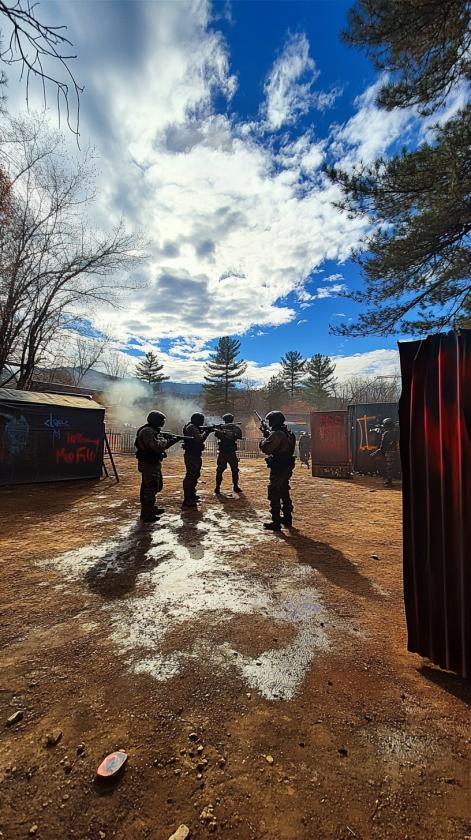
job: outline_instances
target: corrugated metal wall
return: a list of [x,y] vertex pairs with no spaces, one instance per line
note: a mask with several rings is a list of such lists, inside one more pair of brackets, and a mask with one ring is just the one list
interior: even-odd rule
[[433,336],[421,341],[399,344],[403,385],[400,409],[401,454],[403,473],[404,508],[404,590],[409,649],[431,659],[436,664],[467,677],[471,676],[471,330]]

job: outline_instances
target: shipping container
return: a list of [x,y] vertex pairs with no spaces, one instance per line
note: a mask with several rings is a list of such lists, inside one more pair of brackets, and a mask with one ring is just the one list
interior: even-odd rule
[[311,431],[312,476],[343,478],[349,478],[352,472],[349,448],[348,419],[347,411],[339,410],[335,411],[312,411],[310,417]]
[[[395,425],[399,438],[399,420],[397,403],[370,403],[350,405],[348,409],[350,444],[353,471],[365,474],[379,474],[385,476],[386,463],[384,458],[380,457],[373,458],[372,454],[380,445],[382,433],[381,425],[384,418],[391,418]],[[401,475],[399,449],[396,455],[393,477],[399,479]]]
[[104,441],[104,407],[87,397],[72,396],[7,389],[0,389],[0,485],[93,478],[99,478],[102,470]]

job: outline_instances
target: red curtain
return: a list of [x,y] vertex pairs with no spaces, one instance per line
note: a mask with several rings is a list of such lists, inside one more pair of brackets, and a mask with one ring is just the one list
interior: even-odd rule
[[427,657],[438,665],[467,677],[471,676],[471,330],[433,336],[424,340],[399,344],[403,388],[400,403],[401,454],[403,475],[404,575],[404,590],[409,650]]

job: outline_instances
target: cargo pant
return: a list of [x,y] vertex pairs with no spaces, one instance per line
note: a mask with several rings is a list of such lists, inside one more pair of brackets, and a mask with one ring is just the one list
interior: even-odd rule
[[309,466],[310,457],[310,453],[311,454],[309,449],[302,449],[300,446],[299,451],[300,462]]
[[138,461],[138,469],[141,474],[140,500],[141,504],[141,517],[145,518],[149,516],[152,516],[157,493],[162,492],[163,484],[161,462],[153,463],[142,462]]
[[190,503],[195,501],[197,484],[201,474],[202,464],[202,456],[203,455],[185,452],[184,455],[184,461],[186,469],[186,473],[183,482],[184,502]]
[[396,459],[396,453],[394,449],[389,449],[385,454],[385,476],[384,485],[388,487],[392,487],[392,481],[395,467]]
[[278,523],[280,522],[282,512],[284,518],[290,521],[292,517],[293,506],[290,494],[290,481],[293,471],[293,467],[289,466],[274,470],[270,468],[270,475],[268,487],[268,497],[270,504],[271,513],[273,522]]
[[217,460],[216,479],[216,487],[219,488],[222,482],[223,474],[228,465],[231,469],[233,486],[237,488],[239,479],[239,463],[236,451],[229,452],[219,451]]

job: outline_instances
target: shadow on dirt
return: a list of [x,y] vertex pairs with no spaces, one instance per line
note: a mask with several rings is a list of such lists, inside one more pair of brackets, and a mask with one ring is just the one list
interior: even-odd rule
[[297,529],[292,528],[289,536],[282,531],[277,535],[295,549],[300,562],[308,565],[320,573],[331,583],[356,595],[375,600],[380,599],[380,595],[370,582],[343,553],[326,543],[314,540],[302,534]]
[[215,499],[220,503],[224,510],[234,518],[241,519],[256,519],[258,518],[254,512],[255,510],[253,506],[244,494],[236,495],[226,495],[223,491],[220,496],[215,496]]
[[424,665],[418,668],[418,673],[426,679],[454,696],[471,708],[471,681],[449,672],[443,671],[428,665]]
[[85,581],[91,591],[106,599],[112,599],[124,597],[135,589],[136,583],[139,575],[149,571],[164,560],[169,555],[159,555],[157,559],[150,551],[153,541],[153,526],[139,522],[134,527],[121,546],[102,559],[87,571],[85,575]]
[[[105,493],[112,499],[116,489],[114,478],[101,478],[67,482],[29,484],[25,485],[9,485],[1,488],[2,508],[5,524],[2,529],[2,538],[8,538],[17,534],[19,525],[24,532],[32,525],[36,525],[34,520],[30,522],[31,517],[42,518],[44,513],[44,496],[46,491],[47,497],[48,516],[58,515],[68,510],[76,510],[82,501],[96,501],[96,506],[100,507],[100,502],[97,497]],[[21,511],[18,507],[21,493]]]
[[178,543],[186,548],[192,558],[196,560],[202,559],[204,555],[204,550],[202,542],[206,535],[205,531],[198,527],[199,523],[203,520],[203,515],[202,511],[196,508],[192,509],[181,508],[181,527],[175,529],[174,535]]

